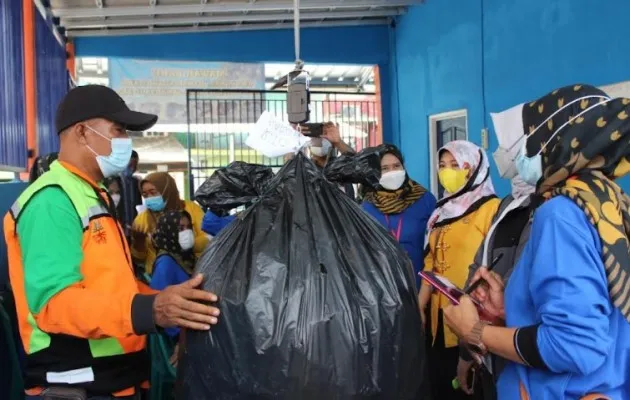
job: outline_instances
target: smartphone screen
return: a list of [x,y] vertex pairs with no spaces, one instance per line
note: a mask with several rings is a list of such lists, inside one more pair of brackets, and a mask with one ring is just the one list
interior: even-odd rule
[[[437,290],[443,294],[455,305],[459,305],[459,300],[465,293],[464,291],[456,286],[446,278],[442,276],[429,272],[422,271],[419,274],[421,277]],[[474,299],[472,299],[475,304],[479,306],[480,304]]]

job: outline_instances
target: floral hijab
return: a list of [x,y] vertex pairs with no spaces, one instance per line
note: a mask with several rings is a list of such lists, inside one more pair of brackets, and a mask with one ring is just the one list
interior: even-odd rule
[[152,236],[152,241],[155,248],[157,250],[158,256],[166,254],[172,257],[188,274],[192,274],[194,268],[195,258],[193,250],[183,250],[179,243],[180,221],[182,217],[186,217],[192,222],[190,214],[185,211],[165,211],[159,218],[156,229]]
[[537,186],[537,192],[546,199],[561,195],[570,199],[581,208],[600,235],[602,246],[602,255],[608,281],[609,293],[613,303],[630,322],[630,244],[628,238],[630,231],[630,199],[613,180],[630,173],[630,99],[620,98],[611,100],[600,90],[588,85],[572,85],[556,90],[541,98],[523,106],[523,126],[525,132],[535,132],[527,138],[526,151],[529,157],[541,152],[543,176]]
[[427,235],[434,229],[444,225],[450,224],[476,210],[487,201],[496,197],[494,188],[490,176],[489,163],[486,152],[473,143],[462,140],[457,140],[448,143],[439,150],[438,154],[447,151],[451,153],[461,168],[467,164],[472,172],[470,179],[457,193],[445,193],[444,197],[438,201],[436,208],[429,220]]

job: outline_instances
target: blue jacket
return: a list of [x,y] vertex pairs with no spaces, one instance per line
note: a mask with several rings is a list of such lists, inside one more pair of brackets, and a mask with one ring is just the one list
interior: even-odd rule
[[581,209],[568,198],[559,196],[548,201],[536,210],[529,240],[512,274],[505,291],[506,326],[511,327],[523,327],[539,324],[536,341],[539,353],[548,369],[538,369],[510,362],[500,376],[497,386],[499,400],[519,399],[519,383],[523,384],[532,400],[576,400],[587,394],[599,393],[616,400],[630,400],[630,324],[612,304],[608,291],[608,284],[602,259],[600,237]]
[[[162,291],[169,286],[180,284],[190,279],[190,275],[175,261],[175,259],[167,254],[159,255],[154,263],[153,272],[150,283],[151,288]],[[176,337],[179,333],[179,328],[174,327],[172,328],[166,328],[165,331],[170,337]]]
[[236,219],[236,216],[230,215],[224,217],[220,217],[213,213],[212,211],[208,210],[204,216],[201,227],[202,231],[212,236],[217,236],[223,228],[229,225],[232,221]]
[[423,269],[424,261],[424,239],[428,221],[436,206],[436,199],[431,193],[427,192],[417,201],[400,214],[396,214],[385,216],[374,204],[365,201],[362,206],[365,211],[373,217],[395,236],[397,236],[400,229],[400,236],[398,240],[409,256],[413,264],[416,278],[416,287],[420,288],[420,278],[417,274]]

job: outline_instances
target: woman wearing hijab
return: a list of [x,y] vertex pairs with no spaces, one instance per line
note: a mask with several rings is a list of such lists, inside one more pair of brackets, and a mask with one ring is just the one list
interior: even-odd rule
[[[509,278],[518,259],[528,240],[531,226],[530,221],[530,207],[532,203],[535,186],[531,185],[524,181],[518,176],[514,161],[519,150],[517,145],[523,137],[518,133],[521,129],[520,108],[517,114],[513,108],[503,112],[492,115],[494,129],[498,139],[499,147],[493,155],[501,178],[511,179],[512,193],[502,200],[488,233],[476,255],[468,276],[468,283],[480,266],[494,265],[493,271],[506,282]],[[506,360],[494,356],[485,358],[484,363],[490,368],[484,368],[474,365],[473,357],[463,344],[460,348],[460,358],[457,369],[457,381],[460,387],[464,392],[469,394],[481,392],[481,397],[485,400],[496,400],[496,382],[504,367]],[[473,367],[478,378],[473,387],[469,387],[469,377],[473,372]]]
[[[425,248],[424,270],[444,277],[458,287],[463,287],[467,279],[469,267],[473,262],[476,253],[488,232],[500,202],[496,197],[490,175],[488,159],[484,151],[469,141],[451,141],[439,150],[439,182],[445,190],[444,197],[438,201],[436,208],[429,220]],[[467,393],[454,389],[453,383],[457,370],[459,356],[458,339],[454,334],[443,322],[442,309],[450,304],[449,300],[437,291],[433,293],[430,285],[423,281],[419,296],[419,303],[423,320],[429,302],[430,330],[430,345],[429,358],[433,397],[437,399],[461,399],[468,398]]]
[[165,211],[186,211],[191,217],[194,240],[193,252],[198,256],[202,253],[208,243],[208,239],[201,229],[204,213],[200,206],[191,201],[181,200],[175,181],[167,172],[157,172],[148,175],[141,182],[141,190],[146,209],[135,218],[132,230],[132,255],[136,262],[144,264],[147,273],[151,274],[153,266],[157,253],[151,237],[155,231],[158,220]]
[[571,399],[589,398],[630,399],[630,257],[628,237],[630,200],[613,180],[630,173],[630,99],[609,99],[604,92],[587,85],[574,85],[557,90],[532,103],[520,105],[522,118],[520,151],[515,161],[519,175],[530,184],[535,184],[540,201],[535,204],[530,238],[506,286],[501,278],[481,267],[474,279],[482,278],[487,282],[473,293],[488,312],[503,318],[503,324],[489,325],[482,321],[469,298],[464,297],[458,306],[445,310],[448,323],[456,333],[479,353],[490,352],[509,360],[497,383],[498,399]]
[[[194,241],[194,235],[191,216],[187,211],[165,211],[159,218],[156,229],[152,237],[153,245],[157,252],[157,256],[152,269],[153,273],[150,282],[151,288],[160,291],[169,286],[180,284],[190,279],[193,273],[196,258],[193,251]],[[171,398],[176,375],[176,370],[178,351],[177,346],[180,330],[177,326],[164,329],[165,334],[152,334],[149,338],[152,360],[151,382],[150,397],[160,399]]]
[[[399,149],[392,145],[384,145],[381,154],[381,171],[380,188],[376,191],[366,192],[362,208],[384,226],[399,242],[406,251],[412,262],[416,276],[423,266],[424,237],[428,220],[435,207],[436,200],[434,196],[423,187],[409,178],[404,166],[404,159]],[[419,284],[419,277],[417,277],[417,287]]]
[[[156,250],[157,255],[152,269],[153,273],[150,284],[153,289],[162,290],[169,286],[180,284],[190,279],[194,269],[196,259],[193,249],[195,241],[191,215],[186,211],[165,211],[160,217],[152,237],[153,246]],[[178,328],[166,328],[170,336],[175,337],[179,332]]]

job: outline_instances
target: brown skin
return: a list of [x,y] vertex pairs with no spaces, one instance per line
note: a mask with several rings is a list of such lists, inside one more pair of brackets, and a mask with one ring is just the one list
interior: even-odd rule
[[383,174],[389,172],[400,171],[405,169],[401,161],[397,157],[392,154],[385,154],[381,160],[381,173]]
[[157,189],[153,183],[146,181],[148,182],[144,182],[141,188],[141,194],[143,198],[145,198],[157,196],[161,196],[162,195]]
[[[154,318],[156,325],[163,327],[171,327],[176,326],[198,330],[208,330],[212,324],[217,324],[219,309],[202,303],[215,303],[218,299],[215,294],[198,289],[203,281],[202,275],[197,275],[188,281],[181,284],[168,287],[156,295],[153,307]],[[102,135],[112,138],[127,138],[128,134],[123,126],[104,119],[98,118],[75,124],[60,134],[60,144],[59,161],[67,163],[81,171],[95,182],[101,181],[103,177],[94,154],[88,147],[100,155],[110,155],[112,142],[87,128],[87,124]]]
[[192,229],[192,224],[190,220],[187,216],[183,215],[180,220],[179,229],[180,232],[182,232],[186,230]]
[[439,167],[440,170],[446,168],[459,169],[463,168],[469,171],[467,176],[469,179],[472,173],[470,165],[466,162],[461,168],[460,166],[452,154],[448,151],[443,151],[440,156]]

